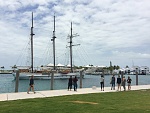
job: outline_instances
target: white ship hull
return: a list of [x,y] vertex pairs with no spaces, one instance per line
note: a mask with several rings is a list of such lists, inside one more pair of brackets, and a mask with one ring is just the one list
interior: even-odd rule
[[[19,76],[20,81],[21,80],[25,80],[29,79],[31,75],[34,75],[34,79],[36,80],[40,79],[38,80],[45,79],[51,79],[51,74],[44,74],[44,75],[40,73],[20,73]],[[70,78],[71,75],[72,77],[77,76],[79,78],[80,77],[80,73],[78,72],[76,73],[70,73],[66,74],[58,73],[54,73],[54,79],[66,79]],[[16,79],[16,73],[13,73],[14,78]],[[81,76],[84,77],[84,75]]]

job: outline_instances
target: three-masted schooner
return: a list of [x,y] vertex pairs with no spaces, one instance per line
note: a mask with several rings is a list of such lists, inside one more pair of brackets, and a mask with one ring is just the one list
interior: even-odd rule
[[[51,40],[52,42],[53,40],[53,57],[54,63],[53,68],[52,70],[48,69],[45,71],[46,70],[42,71],[44,70],[37,71],[39,70],[34,70],[33,61],[33,37],[35,34],[33,32],[33,11],[32,13],[32,19],[31,34],[30,33],[31,37],[31,66],[27,66],[29,67],[26,71],[22,72],[24,71],[20,71],[22,70],[18,68],[19,72],[20,72],[19,77],[19,79],[29,79],[30,76],[34,75],[34,79],[51,79],[51,73],[52,75],[51,71],[53,71],[54,72],[55,70],[54,77],[54,79],[66,79],[70,77],[71,76],[75,76],[80,77],[80,73],[79,71],[75,72],[73,71],[72,60],[72,36],[73,38],[72,33],[72,22],[71,24],[71,28],[70,43],[69,41],[70,45],[70,67],[71,65],[70,70],[69,72],[68,69],[65,71],[61,72],[57,72],[55,61],[55,37],[56,39],[55,32],[55,14],[54,17],[54,27],[53,36]],[[13,75],[16,79],[16,74],[14,71]],[[16,67],[17,69],[17,66]]]

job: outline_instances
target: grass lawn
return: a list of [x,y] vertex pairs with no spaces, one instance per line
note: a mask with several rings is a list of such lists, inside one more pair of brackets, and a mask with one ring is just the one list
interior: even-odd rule
[[64,96],[56,97],[44,98],[34,99],[29,99],[12,101],[8,101],[0,102],[0,113],[150,113],[150,90],[141,90],[137,91],[114,92],[104,93],[89,94],[77,95]]

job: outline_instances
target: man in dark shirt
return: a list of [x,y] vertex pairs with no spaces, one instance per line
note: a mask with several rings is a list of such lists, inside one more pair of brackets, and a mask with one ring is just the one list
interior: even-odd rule
[[68,90],[69,92],[69,88],[71,92],[72,86],[72,76],[70,76],[68,83]]
[[77,82],[78,80],[76,76],[75,77],[73,80],[74,86],[74,91],[77,91]]
[[117,79],[118,89],[119,92],[119,88],[121,92],[121,79],[119,74]]
[[111,85],[112,83],[111,89],[112,91],[112,89],[115,90],[115,75],[113,75],[111,79]]

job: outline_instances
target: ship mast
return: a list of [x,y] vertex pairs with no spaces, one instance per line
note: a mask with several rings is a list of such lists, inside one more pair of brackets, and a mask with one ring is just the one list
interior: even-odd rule
[[72,21],[71,24],[71,30],[70,43],[70,61],[71,69],[71,73],[73,73],[72,64]]
[[55,37],[56,39],[55,32],[55,14],[54,16],[54,27],[53,36],[51,40],[52,42],[53,40],[53,61],[54,65],[53,69],[55,70],[56,69],[55,64]]
[[81,44],[72,45],[72,38],[80,35],[75,34],[74,36],[72,33],[72,21],[71,23],[71,29],[70,42],[69,41],[70,45],[69,48],[70,46],[70,61],[71,69],[71,73],[73,73],[73,69],[72,58],[72,46],[76,46]]
[[31,32],[30,36],[31,34],[31,71],[33,74],[33,37],[35,34],[33,32],[33,11],[32,14],[32,21]]

